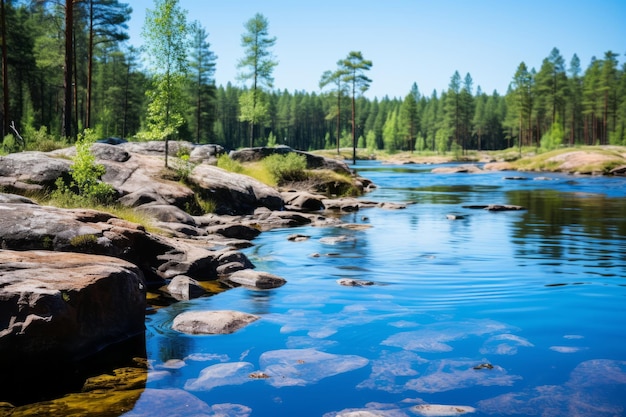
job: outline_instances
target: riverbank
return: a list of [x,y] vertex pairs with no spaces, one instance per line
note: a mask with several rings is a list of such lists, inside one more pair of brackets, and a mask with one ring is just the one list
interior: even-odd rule
[[[485,164],[485,169],[494,170],[508,170],[546,172],[558,172],[570,174],[599,175],[625,175],[626,169],[626,147],[620,146],[607,145],[605,146],[582,146],[563,148],[550,151],[542,151],[535,148],[511,149],[495,151],[470,151],[466,154],[458,157],[451,153],[443,155],[430,153],[402,152],[393,154],[379,153],[369,154],[364,150],[359,150],[356,156],[360,159],[374,159],[390,164],[437,164],[459,162],[474,164]],[[351,149],[341,149],[340,158],[351,159]],[[315,152],[328,157],[337,157],[336,150]]]

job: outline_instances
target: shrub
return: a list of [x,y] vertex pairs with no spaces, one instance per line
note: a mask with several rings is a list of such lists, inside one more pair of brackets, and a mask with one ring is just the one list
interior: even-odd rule
[[62,178],[57,179],[56,183],[57,189],[53,194],[53,198],[60,200],[66,205],[99,204],[108,204],[112,202],[115,195],[115,192],[112,186],[101,181],[100,178],[105,172],[105,167],[100,164],[96,164],[95,157],[91,152],[90,148],[94,141],[93,134],[87,129],[84,134],[80,135],[76,143],[76,155],[72,158],[73,163],[70,167],[71,182],[68,186]]
[[307,165],[305,156],[291,152],[284,155],[276,154],[271,155],[264,159],[263,160],[263,165],[279,184],[291,181],[301,181],[306,179],[307,177],[306,169]]
[[222,154],[217,161],[217,165],[218,167],[231,172],[240,173],[244,173],[244,168],[242,164],[232,159],[226,154]]
[[67,147],[68,145],[67,141],[63,140],[56,140],[54,136],[49,134],[45,126],[41,126],[38,130],[31,128],[26,128],[23,135],[26,142],[26,150],[33,150],[47,152]]

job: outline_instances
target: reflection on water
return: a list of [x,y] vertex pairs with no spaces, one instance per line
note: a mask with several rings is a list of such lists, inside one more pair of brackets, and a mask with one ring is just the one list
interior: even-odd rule
[[[431,174],[428,166],[385,166],[370,162],[360,172],[380,187],[365,198],[380,201],[413,202],[403,210],[370,209],[344,216],[345,223],[366,224],[371,228],[310,227],[264,232],[246,252],[257,268],[286,278],[287,284],[271,291],[254,291],[240,286],[210,297],[183,302],[161,308],[147,318],[146,345],[150,367],[146,389],[128,415],[267,416],[412,416],[432,412],[481,416],[609,416],[626,415],[626,349],[623,344],[626,321],[626,257],[626,182],[623,178],[579,177],[525,173]],[[261,319],[230,335],[188,336],[170,330],[173,317],[183,311],[230,309],[261,315]],[[524,205],[526,211],[492,212],[463,207],[490,204]],[[346,287],[336,283],[341,278],[371,281],[375,285]],[[287,239],[297,232],[311,237],[296,243]],[[522,175],[526,181],[506,179]]]

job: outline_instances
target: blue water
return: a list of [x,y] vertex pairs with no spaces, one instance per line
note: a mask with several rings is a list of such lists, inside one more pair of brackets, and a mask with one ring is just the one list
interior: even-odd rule
[[[147,349],[151,368],[146,391],[130,414],[172,415],[167,405],[154,406],[154,397],[169,395],[185,403],[186,415],[271,416],[325,416],[346,415],[415,416],[424,405],[453,405],[471,416],[626,416],[626,179],[529,173],[433,174],[427,165],[398,166],[359,162],[356,168],[362,176],[369,178],[379,187],[363,199],[409,203],[405,210],[365,209],[342,217],[343,222],[370,226],[363,230],[335,227],[306,227],[263,232],[245,252],[257,268],[285,278],[289,283],[271,291],[255,291],[241,287],[212,296],[164,307],[147,319]],[[174,317],[182,311],[231,309],[259,315],[261,319],[228,336],[185,336],[168,329]],[[520,211],[490,212],[463,206],[510,203],[528,208]],[[345,288],[336,282],[342,278],[372,281],[375,285]],[[311,236],[304,242],[292,242],[286,238],[294,232]],[[347,236],[344,242],[329,245],[323,238]],[[270,378],[249,378],[253,372],[263,372]],[[447,214],[458,214],[463,219],[449,220]]]

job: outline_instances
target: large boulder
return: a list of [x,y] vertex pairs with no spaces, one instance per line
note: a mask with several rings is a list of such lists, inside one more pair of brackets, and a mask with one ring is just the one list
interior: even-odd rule
[[21,152],[4,156],[0,156],[0,186],[13,191],[22,192],[27,192],[45,189],[53,187],[56,179],[69,173],[71,162],[66,159],[52,157],[42,152]]
[[231,271],[254,267],[243,254],[230,250],[212,251],[200,242],[165,237],[146,232],[143,226],[125,221],[110,214],[94,210],[54,208],[25,203],[0,203],[0,247],[15,250],[46,250],[87,253],[117,257],[129,261],[141,268],[149,286],[158,287],[164,284],[164,280],[179,275],[186,275],[199,280],[215,280],[226,271]]
[[275,154],[285,155],[289,153],[293,153],[304,156],[306,160],[308,169],[326,169],[347,174],[354,174],[344,161],[328,158],[306,152],[295,150],[287,146],[281,145],[274,147],[258,147],[246,148],[230,152],[229,156],[233,159],[242,162],[252,162],[261,160],[266,157]]
[[110,344],[122,341],[144,331],[145,301],[146,289],[142,272],[134,265],[119,259],[95,255],[44,251],[20,251],[2,250],[0,256],[0,362],[2,369],[27,361],[71,360],[81,356],[91,354]]
[[266,207],[272,210],[281,210],[283,206],[283,199],[275,189],[248,176],[230,172],[214,166],[206,165],[197,165],[190,174],[189,180],[199,188],[199,193],[217,203],[216,214],[235,214],[250,213],[259,207]]

